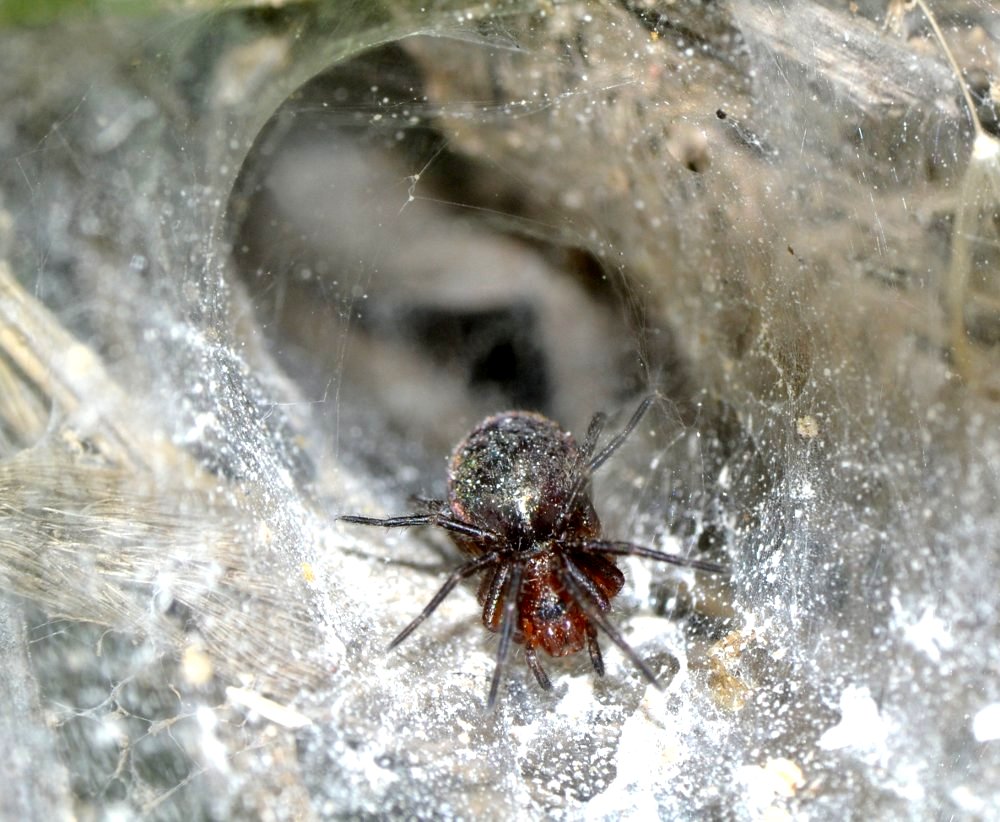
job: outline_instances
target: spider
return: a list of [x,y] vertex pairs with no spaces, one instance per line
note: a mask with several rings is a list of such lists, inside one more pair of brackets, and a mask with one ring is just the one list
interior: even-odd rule
[[425,608],[390,642],[389,651],[399,645],[419,627],[463,579],[482,573],[478,596],[485,628],[499,634],[499,645],[487,702],[488,709],[494,706],[512,642],[523,645],[527,665],[544,690],[553,687],[538,659],[538,649],[556,658],[587,649],[596,675],[605,674],[598,638],[599,628],[654,686],[660,687],[654,674],[607,617],[613,599],[623,587],[624,577],[613,557],[632,555],[715,573],[726,570],[715,563],[677,556],[633,543],[603,539],[599,520],[590,497],[590,477],[625,442],[656,398],[654,394],[644,399],[624,428],[598,451],[596,447],[607,420],[600,412],[593,417],[581,447],[561,426],[536,412],[510,411],[486,418],[458,445],[451,456],[447,500],[424,500],[426,512],[379,519],[351,514],[338,517],[345,522],[388,528],[431,525],[444,529],[469,560],[454,570]]

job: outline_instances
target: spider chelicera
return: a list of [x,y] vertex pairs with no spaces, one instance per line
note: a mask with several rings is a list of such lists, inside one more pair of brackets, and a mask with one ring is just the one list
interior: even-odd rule
[[603,676],[604,666],[597,636],[599,628],[652,684],[659,686],[654,674],[606,616],[625,579],[612,557],[632,555],[715,573],[726,570],[714,563],[677,556],[632,543],[602,539],[600,523],[590,497],[590,477],[626,440],[656,398],[650,395],[639,406],[625,427],[598,451],[596,447],[607,418],[599,413],[592,419],[582,446],[557,424],[537,413],[513,411],[486,418],[454,449],[450,464],[447,501],[425,500],[427,512],[386,518],[344,515],[341,521],[389,528],[431,524],[447,531],[460,550],[472,558],[454,571],[423,610],[390,642],[390,650],[400,644],[433,612],[462,579],[482,573],[478,596],[485,628],[501,635],[487,705],[494,706],[512,642],[524,645],[526,662],[542,688],[551,689],[551,682],[537,659],[539,649],[556,658],[588,649],[595,673]]

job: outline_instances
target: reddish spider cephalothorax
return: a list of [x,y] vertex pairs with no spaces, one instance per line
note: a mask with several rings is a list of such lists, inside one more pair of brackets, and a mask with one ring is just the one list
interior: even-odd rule
[[723,572],[720,565],[668,554],[632,543],[605,540],[589,494],[590,477],[627,438],[655,399],[650,396],[640,405],[625,428],[594,454],[606,418],[600,413],[593,418],[581,447],[568,432],[540,414],[514,411],[486,418],[456,448],[451,459],[447,501],[428,501],[429,512],[382,519],[351,515],[338,517],[343,521],[381,527],[400,527],[429,524],[445,529],[470,560],[455,570],[425,608],[390,644],[390,649],[400,644],[428,617],[463,578],[483,573],[478,595],[485,627],[501,636],[487,705],[493,706],[512,642],[524,645],[526,662],[543,689],[552,686],[537,658],[537,649],[557,657],[588,649],[596,673],[603,676],[604,668],[596,630],[601,629],[654,685],[656,677],[605,615],[625,580],[612,558],[617,555],[635,555],[712,572]]

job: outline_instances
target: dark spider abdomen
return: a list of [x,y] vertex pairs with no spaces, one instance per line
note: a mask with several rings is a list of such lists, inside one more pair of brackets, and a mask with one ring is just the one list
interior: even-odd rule
[[[587,483],[576,484],[586,469],[574,437],[547,418],[530,412],[508,412],[487,418],[459,444],[452,455],[449,479],[449,505],[456,518],[489,530],[501,537],[515,550],[529,551],[540,543],[556,538],[588,539],[598,537],[600,530],[599,521],[589,498]],[[474,553],[480,548],[458,538],[459,547]]]

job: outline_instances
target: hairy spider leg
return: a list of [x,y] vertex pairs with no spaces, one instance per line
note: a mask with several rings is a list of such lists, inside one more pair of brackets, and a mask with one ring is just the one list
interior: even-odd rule
[[520,563],[499,568],[490,584],[489,599],[484,607],[484,619],[488,617],[492,625],[497,619],[497,613],[502,602],[503,608],[499,615],[500,635],[496,662],[492,676],[488,699],[488,707],[492,708],[495,702],[503,669],[506,665],[506,661],[516,624],[517,601],[514,596],[520,593],[522,570]]
[[581,447],[581,456],[585,459],[589,460],[595,449],[599,438],[607,422],[607,416],[601,412],[596,412],[590,421],[583,445]]
[[587,624],[587,640],[588,650],[595,673],[602,678],[605,674],[605,669],[601,650],[598,642],[596,629],[591,624]]
[[596,456],[591,456],[608,418],[600,411],[591,419],[581,452],[582,457],[588,461],[575,483],[565,510],[570,510],[573,504],[586,485],[592,475],[626,440],[639,423],[658,395],[652,393],[643,400],[626,425]]
[[[645,414],[658,396],[652,393],[642,401],[625,427],[607,444],[594,456],[590,460],[587,466],[587,473],[593,473],[622,445],[637,426]],[[590,433],[588,430],[588,442]]]
[[584,588],[591,600],[597,604],[601,611],[608,611],[611,606],[610,601],[588,575],[582,572],[576,564],[572,562],[570,557],[563,555],[562,558],[564,566],[568,566],[571,572],[575,575],[580,586]]
[[503,593],[510,571],[509,566],[502,565],[494,572],[483,603],[483,623],[488,627],[495,625],[498,621],[498,610],[503,600]]
[[392,650],[402,643],[422,622],[426,620],[456,586],[462,580],[499,561],[500,555],[496,552],[491,552],[466,563],[455,570],[417,617],[412,620],[390,643],[387,650]]
[[712,562],[684,557],[659,551],[648,547],[627,542],[595,540],[563,543],[564,547],[572,551],[579,551],[584,553],[641,556],[677,566],[688,567],[712,573],[727,573],[727,569],[723,566]]
[[[573,571],[578,572],[577,581],[586,591],[594,603],[603,611],[610,611],[611,604],[609,600],[594,582],[585,573],[580,573],[576,565],[568,557],[563,556],[564,563],[572,564]],[[588,623],[586,630],[588,652],[594,669],[598,676],[604,676],[605,670],[596,630],[592,624]]]
[[661,686],[653,672],[624,638],[617,628],[605,618],[599,600],[594,598],[589,588],[589,580],[568,558],[564,565],[566,573],[560,575],[565,585],[575,593],[578,602],[591,622],[601,629],[655,687],[662,690]]
[[428,525],[435,525],[445,530],[465,536],[475,540],[482,540],[492,543],[496,542],[496,536],[490,532],[471,525],[444,514],[436,513],[416,514],[385,518],[376,518],[354,515],[342,515],[336,518],[344,522],[389,528]]
[[487,708],[492,709],[495,704],[503,672],[505,667],[514,633],[518,603],[520,596],[523,565],[518,562],[513,565],[506,588],[506,596],[501,624],[501,631],[496,663],[492,677],[487,703]]
[[[492,578],[483,603],[483,623],[489,627],[497,622],[498,611],[500,603],[504,601],[504,590],[510,571],[508,565],[497,568]],[[541,687],[545,690],[552,690],[552,684],[539,662],[534,648],[525,646],[525,661]]]
[[540,686],[547,691],[552,689],[552,683],[537,659],[537,655],[534,648],[525,647],[525,660],[527,665],[534,675]]
[[[507,586],[507,581],[510,574],[510,567],[505,565],[498,568],[490,581],[490,586],[483,601],[483,623],[488,626],[495,624],[497,620],[497,611],[502,601],[504,604],[504,613],[510,605],[510,592],[504,590],[512,586]],[[542,689],[548,691],[552,691],[552,683],[541,666],[534,648],[525,646],[524,653],[524,660],[528,665]]]

